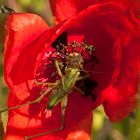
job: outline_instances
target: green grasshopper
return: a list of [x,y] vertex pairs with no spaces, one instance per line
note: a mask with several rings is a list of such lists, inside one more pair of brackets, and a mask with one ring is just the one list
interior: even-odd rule
[[[68,68],[66,71],[68,72],[64,75],[62,74],[60,70],[58,61],[55,61],[56,66],[57,70],[58,73],[61,78],[60,80],[56,81],[57,82],[53,84],[49,83],[47,84],[51,86],[51,89],[53,89],[51,95],[48,97],[49,99],[46,109],[47,110],[52,110],[55,106],[61,102],[62,114],[62,116],[61,121],[62,125],[61,127],[51,131],[31,136],[27,136],[26,139],[26,140],[32,138],[44,135],[49,134],[53,132],[60,131],[58,130],[63,130],[65,127],[65,112],[67,104],[68,99],[68,95],[73,89],[74,87],[76,90],[75,84],[77,80],[81,80],[82,78],[80,77],[80,73],[78,69],[76,68]],[[41,99],[40,96],[37,100],[38,103],[48,92],[44,92],[46,93],[42,94]]]
[[[56,70],[60,78],[61,79],[56,80],[56,82],[55,83],[51,83],[39,82],[35,80],[36,84],[44,86],[48,86],[47,90],[42,93],[36,100],[30,101],[24,104],[5,109],[5,110],[0,111],[0,113],[5,111],[7,110],[11,110],[22,107],[23,106],[28,104],[32,104],[40,102],[47,94],[49,94],[48,98],[48,102],[46,108],[46,110],[51,110],[57,105],[60,103],[61,103],[62,113],[61,124],[62,124],[60,128],[56,128],[56,129],[30,136],[26,136],[25,139],[26,140],[36,137],[43,136],[41,135],[46,135],[52,133],[62,130],[65,128],[65,112],[67,104],[68,98],[68,94],[75,89],[76,90],[77,90],[82,94],[86,94],[77,87],[76,86],[76,82],[80,80],[83,80],[89,77],[89,73],[88,72],[84,70],[84,60],[83,56],[79,53],[78,52],[66,53],[66,50],[67,48],[61,44],[62,45],[64,50],[60,50],[59,54],[65,56],[65,67],[63,63],[56,59],[54,59],[54,65],[56,68]],[[94,46],[91,46],[85,45],[86,48],[90,53],[95,51],[93,47]],[[74,44],[74,48],[75,47],[80,44]],[[92,47],[93,49],[93,50],[91,49]],[[84,75],[83,73],[84,71]]]
[[[56,59],[54,62],[56,68],[59,76],[60,76],[60,80],[57,80],[56,83],[37,83],[40,84],[45,84],[51,86],[51,88],[42,94],[37,100],[33,101],[33,103],[38,102],[43,99],[43,98],[48,92],[49,91],[50,93],[50,89],[52,91],[50,96],[48,97],[49,99],[46,109],[47,110],[52,110],[55,106],[61,102],[62,113],[61,124],[62,124],[61,127],[50,131],[38,134],[31,136],[26,136],[26,140],[36,137],[49,134],[58,131],[63,130],[65,127],[65,112],[67,104],[68,98],[68,94],[74,89],[78,90],[82,94],[84,94],[79,88],[75,86],[76,82],[80,80],[82,80],[88,77],[89,75],[87,73],[83,76],[80,76],[80,68],[82,68],[83,59],[82,61],[82,58],[80,63],[79,58],[80,57],[78,57],[77,62],[77,63],[78,65],[73,67],[73,68],[66,67],[65,70],[65,75],[62,74],[60,66],[60,64]],[[78,54],[77,53],[75,54],[72,53],[71,56],[72,54],[75,58],[75,59],[76,62],[76,55],[78,56]],[[76,65],[75,62],[74,61],[74,65]]]

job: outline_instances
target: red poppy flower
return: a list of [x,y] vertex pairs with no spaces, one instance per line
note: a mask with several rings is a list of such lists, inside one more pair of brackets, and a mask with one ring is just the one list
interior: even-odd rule
[[[126,9],[115,3],[105,3],[103,4],[94,5],[65,21],[50,29],[40,17],[32,14],[20,14],[12,13],[7,19],[6,23],[7,35],[5,45],[5,79],[11,90],[8,101],[9,108],[10,107],[26,103],[37,98],[42,91],[46,90],[46,87],[42,89],[42,86],[33,82],[36,80],[44,82],[48,81],[53,82],[56,80],[55,73],[54,67],[52,67],[52,58],[55,54],[56,50],[53,46],[63,33],[67,33],[68,37],[68,42],[70,43],[75,40],[80,43],[83,42],[93,45],[96,49],[96,55],[99,60],[99,64],[95,65],[93,69],[89,65],[85,68],[92,70],[90,78],[98,83],[96,88],[91,91],[94,97],[94,101],[90,96],[84,97],[76,91],[74,91],[69,95],[65,118],[66,122],[66,126],[64,130],[39,137],[33,138],[33,140],[42,139],[56,140],[65,139],[69,140],[73,139],[78,140],[82,139],[86,140],[90,139],[91,115],[89,112],[100,104],[104,104],[105,112],[112,121],[118,121],[122,119],[132,112],[136,104],[136,97],[138,82],[138,72],[139,64],[138,51],[140,43],[139,38],[139,30],[140,24],[133,17],[132,19],[133,14],[126,14]],[[47,103],[47,96],[39,103],[23,106],[19,109],[9,111],[9,116],[6,136],[6,140],[23,140],[25,136],[30,136],[42,132],[52,130],[61,126],[61,109],[59,104],[53,110],[51,116],[48,112],[44,113]],[[86,60],[89,60],[89,56],[82,52],[86,56]]]
[[138,0],[128,0],[130,1],[126,0],[88,0],[80,2],[82,1],[80,0],[50,0],[50,4],[53,14],[54,14],[56,23],[64,20],[70,17],[75,15],[81,11],[94,4],[96,4],[108,2],[115,2],[130,10],[131,9],[134,13],[136,17],[140,18],[140,4]]

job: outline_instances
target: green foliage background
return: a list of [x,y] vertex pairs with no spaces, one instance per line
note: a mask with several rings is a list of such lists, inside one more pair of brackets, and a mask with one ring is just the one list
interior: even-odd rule
[[[97,108],[94,112],[93,118],[92,136],[91,140],[140,140],[140,104],[139,102],[137,109],[128,117],[121,122],[119,123],[111,123],[105,115],[102,107]],[[50,26],[54,25],[53,24],[52,19],[53,18],[51,13],[48,0],[2,0],[0,1],[0,5],[3,4],[4,4],[13,9],[17,12],[30,12],[35,13],[43,17]],[[8,91],[9,91],[4,81],[3,74],[3,46],[1,43],[1,37],[0,39],[0,110],[4,108],[6,108],[7,104]],[[2,119],[6,130],[7,116],[7,112],[4,112],[2,115]],[[0,25],[0,30],[1,32],[2,28]]]

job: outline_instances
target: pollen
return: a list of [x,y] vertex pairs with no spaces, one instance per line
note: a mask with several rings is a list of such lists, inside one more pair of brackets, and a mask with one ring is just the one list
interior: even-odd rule
[[63,44],[63,42],[59,42],[57,45],[55,44],[57,48],[56,47],[56,52],[58,53],[60,57],[62,57],[64,66],[68,68],[79,68],[77,69],[81,70],[85,67],[84,66],[90,63],[90,66],[92,63],[92,66],[96,64],[94,63],[97,63],[97,59],[98,60],[96,56],[95,57],[95,53],[96,51],[94,46],[86,43],[85,42],[81,42],[73,41],[70,44],[70,42]]

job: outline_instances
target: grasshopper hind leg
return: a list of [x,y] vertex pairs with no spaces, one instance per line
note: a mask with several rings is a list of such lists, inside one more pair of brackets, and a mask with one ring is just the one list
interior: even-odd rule
[[57,128],[56,129],[41,133],[36,134],[31,136],[27,136],[23,139],[25,140],[28,140],[32,138],[39,137],[45,135],[46,135],[60,131],[64,129],[65,127],[65,112],[67,104],[68,96],[67,98],[67,94],[61,101],[61,110],[62,108],[61,112],[62,110],[61,114],[62,112],[61,121],[61,127]]

